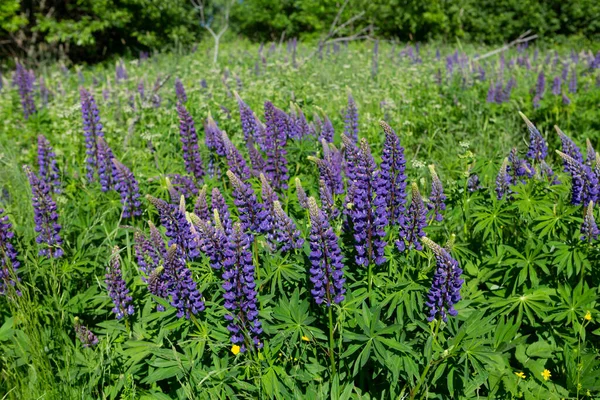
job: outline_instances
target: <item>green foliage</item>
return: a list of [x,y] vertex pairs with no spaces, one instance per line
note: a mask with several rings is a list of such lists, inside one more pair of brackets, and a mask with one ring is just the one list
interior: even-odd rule
[[[148,60],[124,61],[129,78],[116,84],[114,63],[63,71],[57,64],[35,72],[44,79],[52,94],[46,107],[35,93],[39,112],[26,121],[22,117],[17,90],[6,83],[0,93],[0,207],[5,208],[14,227],[19,260],[20,296],[0,296],[0,393],[8,399],[38,398],[131,399],[291,399],[356,399],[597,398],[600,394],[600,337],[598,299],[600,251],[597,245],[580,241],[581,208],[570,204],[570,179],[552,150],[548,160],[562,183],[556,186],[537,178],[513,186],[511,199],[497,200],[494,182],[502,159],[514,145],[524,154],[528,132],[516,111],[522,110],[538,127],[553,150],[561,145],[551,126],[557,124],[582,147],[587,137],[597,146],[600,140],[598,71],[585,72],[579,64],[580,87],[569,106],[547,93],[538,109],[533,109],[531,92],[538,74],[518,64],[505,71],[518,81],[510,101],[502,104],[485,103],[489,81],[481,82],[464,70],[435,83],[438,70],[444,70],[445,59],[436,60],[434,45],[422,45],[420,64],[396,56],[398,49],[381,42],[378,74],[371,75],[372,44],[357,44],[309,59],[315,48],[299,43],[297,55],[301,68],[295,68],[284,46],[263,50],[257,64],[258,46],[238,43],[224,45],[221,59],[228,67],[212,66],[208,44],[192,53],[157,54]],[[315,304],[310,292],[308,246],[282,255],[267,246],[264,236],[256,236],[252,253],[261,272],[258,281],[260,319],[264,324],[263,350],[233,354],[225,319],[221,271],[212,270],[205,255],[188,264],[206,301],[206,310],[193,320],[178,319],[169,302],[149,294],[135,257],[133,232],[148,229],[148,219],[159,225],[155,209],[144,202],[143,217],[123,221],[118,194],[85,181],[85,151],[78,92],[80,84],[91,90],[98,102],[106,139],[118,159],[130,168],[140,183],[141,193],[168,199],[167,174],[184,172],[175,106],[174,77],[179,77],[187,90],[189,109],[203,143],[202,122],[210,113],[247,159],[234,90],[260,115],[265,99],[284,109],[294,101],[311,121],[313,113],[327,113],[335,128],[338,148],[343,127],[348,88],[358,103],[360,136],[368,139],[378,163],[384,139],[377,122],[384,116],[397,131],[405,150],[408,177],[428,199],[431,181],[426,165],[434,163],[448,197],[443,222],[431,221],[426,236],[448,248],[463,270],[464,283],[456,317],[428,322],[425,301],[437,265],[431,250],[399,252],[393,244],[399,232],[388,229],[387,262],[373,269],[373,293],[367,290],[368,271],[354,262],[354,242],[340,218],[331,220],[332,228],[341,238],[348,292],[344,301],[328,310]],[[64,192],[56,196],[66,256],[52,261],[38,256],[29,188],[21,165],[36,165],[36,138],[42,132],[56,150]],[[279,194],[283,208],[293,218],[305,239],[309,229],[307,214],[295,197],[293,181],[298,176],[310,196],[318,197],[318,169],[307,157],[320,155],[321,148],[314,138],[288,142],[290,189]],[[119,246],[125,282],[134,299],[135,315],[116,321],[103,279],[113,246]],[[97,347],[83,348],[72,328],[76,316],[100,338]],[[136,91],[141,81],[149,94],[157,77],[160,82],[171,76],[156,92],[163,100],[158,109]],[[216,175],[203,183],[221,190],[235,216],[229,182]],[[483,188],[469,192],[466,181],[471,173],[478,173]],[[563,62],[569,59],[573,45],[557,49]],[[532,49],[505,53],[506,60],[536,51]],[[465,45],[467,54],[484,53],[491,49]],[[439,21],[435,3],[431,3],[428,21]],[[443,56],[454,54],[455,48],[440,47]],[[539,60],[556,50],[540,48]],[[209,150],[201,143],[202,159],[209,160]],[[100,10],[106,3],[89,4],[89,10]],[[343,196],[336,196],[336,206],[343,206]],[[217,158],[217,165],[225,170],[225,161]],[[157,302],[167,308],[156,312]]]

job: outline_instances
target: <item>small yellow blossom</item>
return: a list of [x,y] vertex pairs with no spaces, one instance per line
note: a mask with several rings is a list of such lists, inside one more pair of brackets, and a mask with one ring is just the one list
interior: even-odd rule
[[526,377],[526,375],[522,372],[515,372],[515,375],[520,378],[523,379],[527,378]]
[[239,354],[241,349],[240,346],[236,345],[233,345],[231,349],[231,352],[235,355]]
[[587,311],[584,317],[585,320],[590,321],[592,320],[592,316],[590,311]]
[[541,373],[544,380],[547,381],[549,380],[551,376],[551,372],[547,369],[543,369],[545,370]]
[[308,342],[310,341],[309,337],[305,336],[303,336],[300,338],[304,341]]

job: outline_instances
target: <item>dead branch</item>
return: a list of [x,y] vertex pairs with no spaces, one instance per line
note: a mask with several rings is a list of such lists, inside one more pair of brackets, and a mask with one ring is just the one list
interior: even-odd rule
[[481,56],[474,57],[473,61],[475,61],[487,58],[496,54],[504,51],[515,45],[528,42],[537,38],[539,36],[536,34],[527,37],[531,32],[531,30],[528,30],[522,34],[516,39],[509,43],[501,47],[487,53]]

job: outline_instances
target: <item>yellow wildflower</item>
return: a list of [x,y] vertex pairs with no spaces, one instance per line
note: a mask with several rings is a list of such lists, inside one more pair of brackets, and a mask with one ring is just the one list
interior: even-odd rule
[[526,377],[526,375],[522,372],[515,372],[515,375],[520,378],[523,379],[527,378]]
[[231,349],[231,352],[235,355],[239,354],[241,349],[240,346],[236,345],[233,345]]
[[547,369],[543,369],[545,370],[541,373],[544,380],[547,381],[549,380],[551,376],[551,372]]
[[590,311],[587,311],[584,317],[585,320],[590,321],[592,320],[592,316]]
[[304,341],[308,342],[310,341],[309,337],[305,336],[303,336],[300,338]]

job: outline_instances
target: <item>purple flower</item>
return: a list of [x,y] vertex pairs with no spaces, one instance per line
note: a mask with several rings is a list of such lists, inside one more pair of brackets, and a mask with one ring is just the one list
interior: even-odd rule
[[98,344],[98,340],[97,336],[90,331],[87,327],[81,324],[80,320],[76,316],[75,321],[74,329],[77,337],[82,344],[84,348],[92,347]]
[[112,253],[112,257],[106,270],[105,281],[108,293],[114,304],[112,311],[116,316],[117,319],[121,319],[127,315],[132,315],[134,312],[134,308],[132,304],[132,297],[130,296],[121,272],[119,256],[119,250],[118,246],[115,246]]
[[23,110],[24,118],[27,119],[32,115],[36,113],[36,109],[33,97],[33,85],[35,78],[33,71],[28,71],[21,63],[17,63],[14,80],[19,90],[20,99]]
[[496,86],[494,82],[492,81],[490,81],[490,82],[486,98],[486,102],[489,103],[495,103],[496,101]]
[[167,180],[167,185],[170,195],[172,203],[179,204],[182,195],[186,199],[190,198],[198,194],[198,189],[194,180],[190,177],[186,175],[174,174],[170,174],[166,176]]
[[428,208],[432,213],[432,215],[438,222],[442,221],[443,217],[440,211],[443,211],[447,208],[444,202],[447,198],[443,191],[443,187],[441,182],[435,170],[434,164],[429,166],[429,167],[432,178],[431,194],[429,199]]
[[541,99],[540,97],[536,95],[533,99],[533,108],[535,109],[539,109],[541,105],[540,103]]
[[569,97],[564,93],[562,95],[562,103],[567,106],[571,104],[571,101]]
[[[167,253],[163,239],[157,228],[149,221],[150,231],[150,236],[149,240],[142,232],[136,232],[134,236],[135,242],[135,252],[136,260],[140,269],[143,273],[142,280],[148,284],[148,291],[153,295],[163,299],[167,300],[169,295],[168,291],[167,282],[163,273],[164,269],[164,262]],[[157,311],[164,311],[164,307],[160,304],[157,304]]]
[[357,166],[359,162],[360,156],[360,151],[357,145],[348,137],[344,134],[342,134],[342,140],[344,153],[345,163],[344,167],[346,176],[349,182],[353,182],[356,178],[356,172]]
[[194,205],[194,214],[199,217],[200,220],[205,221],[210,221],[213,213],[209,209],[207,198],[207,187],[205,184],[201,190],[200,190],[197,198]]
[[285,148],[287,141],[287,122],[285,119],[285,113],[275,108],[271,102],[267,101],[265,104],[265,112],[266,128],[265,147],[267,159],[265,169],[265,173],[273,185],[275,189],[287,190],[287,182],[289,178],[286,157],[287,152]]
[[119,60],[119,61],[116,66],[115,73],[116,82],[119,83],[123,81],[128,79],[128,75],[124,64],[122,60]]
[[506,193],[508,196],[511,192],[510,187],[512,184],[512,179],[509,173],[508,159],[505,158],[501,167],[498,175],[496,179],[496,191],[498,200],[502,199]]
[[540,170],[541,176],[545,178],[550,185],[556,185],[560,184],[557,174],[555,174],[551,167],[547,164],[545,160],[542,160],[540,164]]
[[424,236],[421,241],[433,251],[437,262],[437,267],[425,305],[429,308],[429,315],[426,319],[430,322],[437,318],[441,318],[445,322],[447,322],[447,315],[454,316],[458,314],[454,307],[455,304],[461,299],[460,290],[464,281],[461,277],[462,272],[457,261],[451,256],[447,250],[432,241]]
[[412,249],[413,247],[417,250],[421,251],[422,247],[419,239],[425,235],[423,230],[427,225],[427,209],[424,204],[423,200],[416,184],[417,183],[413,183],[411,188],[412,194],[411,203],[407,212],[405,225],[399,227],[399,240],[396,241],[396,245],[399,251],[403,252],[407,249]]
[[252,140],[248,140],[246,144],[252,169],[252,175],[258,176],[265,171],[266,164],[261,154],[255,146]]
[[262,326],[258,316],[258,304],[256,286],[254,275],[255,268],[252,262],[252,255],[249,249],[251,241],[240,224],[236,223],[228,240],[223,272],[224,306],[229,312],[224,316],[229,323],[227,328],[231,335],[231,342],[240,346],[240,351],[245,352],[248,347],[261,349],[263,345],[259,339],[262,332]]
[[319,184],[319,190],[320,198],[322,206],[324,212],[330,219],[337,218],[340,212],[335,206],[335,202],[330,188],[323,179],[320,179]]
[[239,218],[245,232],[248,230],[259,233],[267,233],[270,229],[268,218],[268,213],[258,201],[251,185],[246,183],[231,171],[227,171],[227,175],[232,183],[233,191],[234,203],[238,209]]
[[249,169],[245,160],[237,148],[233,144],[230,140],[227,134],[223,130],[222,135],[222,140],[225,147],[227,163],[230,170],[234,172],[237,175],[243,180],[250,179],[251,175],[250,169]]
[[[562,152],[572,158],[578,162],[583,163],[583,156],[581,151],[571,138],[566,135],[559,127],[555,125],[554,127],[558,134],[560,138],[562,146]],[[569,163],[565,159],[563,162],[565,172],[570,172],[569,167]]]
[[236,91],[235,96],[238,102],[242,131],[244,136],[244,140],[247,142],[252,139],[255,140],[259,140],[258,133],[258,129],[256,117],[254,113],[250,107],[246,104]]
[[600,230],[596,224],[593,212],[594,210],[594,202],[590,201],[585,210],[583,222],[580,230],[582,235],[580,240],[586,241],[590,243],[593,241],[597,240],[600,234]]
[[332,143],[334,138],[334,128],[330,120],[327,115],[324,115],[323,123],[322,128],[320,132],[320,139],[324,140],[328,143]]
[[102,192],[106,192],[114,188],[117,177],[117,168],[113,162],[114,156],[111,149],[102,137],[98,137],[96,146],[97,150],[97,164],[98,174]]
[[180,124],[180,133],[182,145],[183,155],[185,162],[186,171],[197,180],[201,180],[205,173],[203,167],[198,145],[198,138],[193,119],[185,107],[180,103],[178,103],[177,108]]
[[83,123],[83,127],[85,138],[86,155],[87,155],[86,161],[87,177],[89,182],[92,182],[94,178],[94,174],[98,164],[97,143],[98,138],[104,136],[103,131],[103,126],[100,120],[99,112],[94,98],[91,93],[83,88],[80,88],[81,108]]
[[477,174],[473,174],[471,175],[470,175],[467,181],[467,188],[469,192],[474,192],[479,190],[483,187],[481,187],[479,178]]
[[215,151],[218,156],[226,156],[226,150],[225,145],[223,141],[223,135],[216,122],[212,117],[210,113],[204,123],[205,137],[205,143],[208,149]]
[[50,92],[47,86],[43,77],[39,77],[39,92],[40,98],[42,102],[42,107],[46,107],[48,105],[49,95],[50,97]]
[[596,152],[590,140],[586,138],[586,159],[585,164],[589,166],[589,167],[593,167],[596,163]]
[[367,266],[372,262],[379,265],[385,262],[385,229],[388,224],[387,213],[387,195],[386,188],[381,179],[377,179],[375,175],[375,163],[366,139],[362,139],[360,143],[360,156],[356,168],[356,179],[352,184],[353,188],[351,201],[352,205],[350,212],[354,230],[355,247],[357,252],[356,261],[359,265]]
[[55,258],[60,258],[64,253],[61,247],[62,241],[60,236],[61,226],[58,222],[57,206],[51,196],[51,190],[47,183],[35,175],[28,166],[24,166],[25,173],[28,177],[32,192],[32,202],[34,210],[35,231],[38,235],[35,241],[43,247],[39,250],[39,256],[47,256]]
[[588,166],[557,150],[556,152],[568,163],[568,171],[571,175],[572,179],[572,197],[571,201],[573,205],[582,204],[586,206],[591,202],[598,202],[599,179],[593,170]]
[[48,185],[52,186],[54,193],[61,193],[59,171],[56,160],[56,156],[50,143],[43,135],[38,135],[38,159],[39,175],[41,179],[45,181]]
[[295,184],[297,196],[298,201],[300,206],[305,209],[308,209],[308,198],[306,193],[301,183],[300,179],[296,177],[295,180]]
[[537,82],[535,92],[535,96],[541,99],[544,95],[546,82],[545,75],[543,71],[541,71],[538,76],[537,78]]
[[224,266],[225,254],[227,247],[227,237],[220,220],[220,219],[217,209],[214,213],[215,227],[211,224],[210,220],[201,220],[196,216],[192,214],[192,221],[198,232],[200,250],[209,258],[210,265],[213,269],[218,270]]
[[171,298],[171,305],[177,309],[177,317],[180,318],[184,317],[188,319],[193,315],[197,314],[206,308],[202,299],[202,294],[197,290],[196,282],[192,279],[192,275],[186,263],[185,249],[179,248],[177,244],[171,244],[168,250],[164,265],[164,270],[166,275],[168,291]]
[[279,251],[284,252],[294,249],[299,249],[303,246],[304,240],[300,235],[300,233],[294,221],[283,210],[279,201],[275,200],[273,203],[274,215],[275,244]]
[[529,148],[528,152],[526,156],[531,159],[538,162],[546,158],[548,152],[548,148],[547,144],[539,131],[535,126],[523,113],[519,112],[519,115],[522,117],[526,124],[530,133],[530,141]]
[[[0,295],[9,295],[8,290],[10,286],[14,287],[19,279],[17,276],[17,270],[20,265],[20,263],[17,258],[17,252],[14,247],[13,243],[14,233],[12,230],[12,225],[9,220],[3,209],[0,208]],[[19,291],[16,291],[17,295],[21,295]]]
[[[230,213],[227,205],[225,199],[221,193],[218,188],[213,188],[211,197],[212,209],[217,211],[222,225],[224,230],[226,234],[230,234],[232,227],[232,222]],[[212,222],[216,224],[216,220]]]
[[338,304],[344,300],[345,288],[343,257],[338,242],[338,238],[331,227],[327,217],[318,207],[315,199],[311,197],[308,201],[310,214],[311,226],[309,238],[310,253],[309,258],[311,264],[310,273],[310,279],[313,284],[313,288],[311,292],[317,304],[325,303],[326,307],[334,303]]
[[552,94],[556,96],[560,95],[561,93],[561,80],[560,76],[556,76],[553,81],[552,90]]
[[403,224],[406,204],[406,180],[405,169],[406,163],[404,155],[404,148],[401,146],[400,141],[394,130],[384,121],[380,121],[380,125],[384,131],[385,135],[385,139],[382,152],[382,159],[378,176],[387,193],[386,198],[388,217],[390,225]]
[[178,102],[182,103],[186,103],[187,101],[187,95],[185,89],[181,80],[177,77],[175,80],[175,88],[176,96],[178,100]]
[[142,214],[138,182],[132,172],[123,164],[116,159],[113,158],[112,162],[116,169],[114,189],[120,194],[123,207],[122,216],[124,218],[129,218],[133,216],[139,216]]
[[516,85],[516,79],[512,76],[507,83],[507,84],[503,91],[503,97],[504,101],[506,101],[510,100],[510,98],[512,91]]
[[569,92],[570,93],[577,93],[577,73],[576,68],[573,68],[571,72],[571,76],[569,80],[569,86],[568,84]]
[[168,203],[163,200],[147,195],[146,198],[157,208],[161,223],[166,229],[166,235],[169,239],[168,246],[170,247],[175,243],[181,253],[189,259],[193,259],[199,256],[199,252],[196,237],[192,231],[192,226],[186,218],[185,207],[175,205]]
[[358,140],[358,132],[359,128],[358,123],[358,110],[354,99],[351,93],[348,93],[348,105],[345,112],[345,121],[344,134],[351,139],[355,144]]

